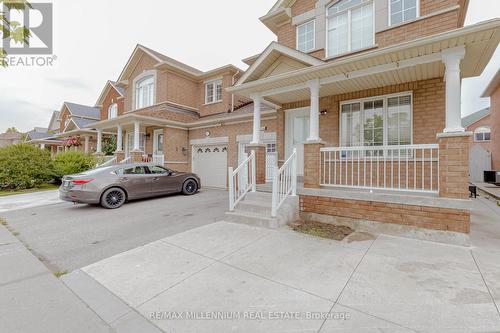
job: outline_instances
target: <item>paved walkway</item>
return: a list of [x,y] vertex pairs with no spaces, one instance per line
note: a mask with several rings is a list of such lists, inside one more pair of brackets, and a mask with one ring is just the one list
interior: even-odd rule
[[2,197],[0,197],[0,213],[10,211],[21,209],[54,204],[63,202],[59,198],[59,194],[58,190],[50,190],[46,191],[42,191],[33,193],[22,194]]
[[110,332],[110,327],[94,312],[62,283],[15,238],[5,227],[0,225],[0,332],[17,333],[49,333],[70,332],[74,333],[103,332]]
[[[163,332],[269,332],[273,331],[326,332],[479,332],[500,330],[500,262],[498,258],[500,254],[500,211],[483,197],[474,202],[473,232],[471,236],[474,247],[468,248],[387,236],[370,237],[363,234],[355,234],[342,242],[319,239],[284,229],[276,231],[223,222],[215,223],[164,239],[101,261],[73,273],[95,281],[100,287],[104,287]],[[68,286],[74,290],[79,289],[79,284],[68,281]]]

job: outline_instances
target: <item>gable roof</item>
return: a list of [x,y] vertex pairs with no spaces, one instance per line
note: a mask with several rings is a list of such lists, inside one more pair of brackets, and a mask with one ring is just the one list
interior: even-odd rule
[[258,57],[240,79],[236,83],[236,85],[242,84],[246,82],[254,80],[259,77],[282,56],[303,64],[303,67],[310,67],[324,64],[325,62],[307,54],[283,45],[276,42],[272,42]]
[[0,135],[0,139],[3,140],[18,140],[22,139],[23,135],[22,133],[16,132],[11,132],[7,133],[1,133]]
[[483,93],[481,97],[490,97],[496,90],[496,89],[500,87],[500,68],[496,73],[494,77],[492,79]]
[[490,107],[477,111],[462,118],[462,127],[466,128],[480,120],[484,118],[490,114]]
[[108,80],[105,85],[97,101],[96,102],[95,107],[101,107],[105,97],[110,90],[110,89],[114,89],[121,97],[124,97],[125,93],[125,89],[122,87],[118,86],[116,82]]
[[64,102],[63,107],[65,106],[69,111],[72,116],[76,116],[93,119],[96,120],[100,120],[100,110],[99,108],[68,102]]
[[96,122],[96,120],[88,119],[73,117],[71,119],[79,129],[89,126],[91,124]]
[[40,129],[42,128],[37,128],[33,130],[28,132],[26,136],[26,141],[32,140],[43,139],[47,138],[51,136],[51,134],[46,131],[45,132],[41,132]]
[[60,126],[59,127],[60,118],[59,120],[60,115],[60,111],[53,111],[51,118],[49,122],[48,129],[51,130],[58,130]]

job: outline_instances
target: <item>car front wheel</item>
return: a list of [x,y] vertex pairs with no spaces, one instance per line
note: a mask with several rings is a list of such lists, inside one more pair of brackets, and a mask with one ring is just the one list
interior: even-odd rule
[[183,187],[182,193],[185,195],[191,195],[195,194],[198,190],[198,186],[197,182],[193,179],[189,179],[184,182]]
[[125,203],[126,199],[126,194],[122,189],[118,188],[113,188],[106,190],[103,194],[101,200],[101,206],[108,209],[116,209],[120,207]]

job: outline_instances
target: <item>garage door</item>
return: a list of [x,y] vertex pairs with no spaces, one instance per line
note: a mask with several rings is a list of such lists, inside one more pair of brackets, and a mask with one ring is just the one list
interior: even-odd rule
[[211,145],[209,146],[195,146],[193,149],[193,172],[200,176],[203,187],[226,188],[227,176],[227,145]]

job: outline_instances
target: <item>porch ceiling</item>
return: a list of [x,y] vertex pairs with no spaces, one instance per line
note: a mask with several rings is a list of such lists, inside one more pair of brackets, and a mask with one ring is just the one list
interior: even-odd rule
[[429,78],[442,77],[444,73],[444,66],[441,61],[441,52],[447,49],[462,46],[467,50],[461,65],[462,77],[466,78],[480,75],[491,58],[500,40],[500,18],[458,29],[434,36],[419,39],[399,45],[378,49],[319,65],[240,84],[228,89],[229,92],[241,94],[247,96],[257,93],[262,95],[267,99],[278,104],[308,99],[309,95],[306,82],[312,80],[320,80],[322,87],[321,92],[322,96],[361,90]]

